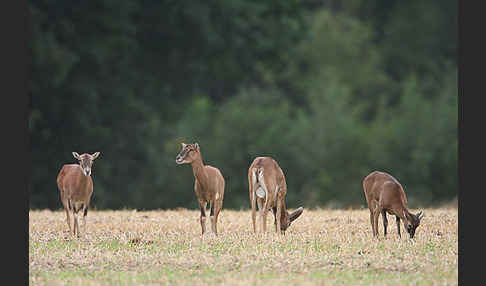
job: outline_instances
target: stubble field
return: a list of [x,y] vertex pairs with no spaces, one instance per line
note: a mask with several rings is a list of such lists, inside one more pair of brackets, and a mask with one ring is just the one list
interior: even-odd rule
[[[388,236],[383,239],[383,226],[381,216],[379,227],[380,235],[378,239],[372,237],[368,210],[306,210],[292,225],[283,237],[274,233],[273,214],[268,215],[267,228],[270,232],[266,235],[253,235],[250,211],[222,210],[218,224],[219,236],[208,233],[202,237],[199,221],[199,212],[195,210],[139,211],[131,210],[109,211],[89,211],[87,218],[87,235],[76,239],[69,235],[64,211],[29,211],[29,285],[255,285],[458,285],[458,208],[440,208],[436,209],[425,209],[425,216],[412,241],[401,225],[402,239],[398,238],[394,216],[389,216]],[[211,229],[208,217],[207,230]],[[413,214],[419,210],[412,209]]]

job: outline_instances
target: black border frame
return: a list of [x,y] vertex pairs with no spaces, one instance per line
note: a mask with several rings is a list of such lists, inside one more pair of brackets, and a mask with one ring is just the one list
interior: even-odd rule
[[2,272],[2,280],[13,285],[29,285],[29,202],[28,187],[31,177],[31,162],[28,123],[30,111],[29,104],[31,93],[30,85],[32,56],[30,48],[31,30],[31,20],[29,7],[27,1],[3,1],[0,7],[0,26],[2,38],[1,51],[2,56],[1,65],[3,74],[1,78],[3,98],[2,111],[2,134],[1,138],[2,146],[2,194],[1,204],[2,216],[2,228],[1,235],[3,248],[7,250],[2,256],[6,263]]

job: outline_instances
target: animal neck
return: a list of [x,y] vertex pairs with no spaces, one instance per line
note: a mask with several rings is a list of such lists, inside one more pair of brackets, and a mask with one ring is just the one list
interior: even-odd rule
[[282,218],[288,217],[290,215],[286,209],[285,203],[284,201],[281,205],[281,214]]
[[285,198],[284,200],[281,204],[281,221],[282,223],[287,221],[287,218],[289,218],[290,214],[286,209]]
[[403,209],[404,217],[410,224],[412,222],[412,218],[411,213],[407,210],[409,209],[405,208]]
[[207,174],[204,168],[204,166],[201,155],[191,163],[194,175],[198,182],[205,188],[207,184]]
[[79,180],[81,186],[85,186],[88,182],[89,179],[87,179],[91,176],[85,176],[81,166],[78,165],[80,174],[80,180],[79,178],[80,182]]

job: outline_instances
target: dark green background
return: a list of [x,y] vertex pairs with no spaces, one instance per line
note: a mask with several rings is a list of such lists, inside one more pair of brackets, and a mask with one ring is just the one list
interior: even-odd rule
[[217,1],[119,1],[29,0],[32,23],[32,107],[29,119],[30,140],[32,148],[32,179],[30,189],[30,208],[61,208],[55,177],[63,164],[76,162],[71,153],[102,152],[93,167],[94,193],[91,206],[100,209],[135,208],[139,209],[194,208],[196,204],[192,171],[189,165],[176,165],[175,158],[183,143],[200,143],[204,163],[219,167],[226,181],[224,208],[249,208],[247,170],[255,156],[272,156],[278,161],[286,176],[288,186],[287,207],[358,207],[365,204],[361,182],[373,170],[386,171],[395,176],[404,186],[411,207],[436,205],[457,197],[458,100],[457,75],[457,1],[398,0],[300,1],[233,0]]

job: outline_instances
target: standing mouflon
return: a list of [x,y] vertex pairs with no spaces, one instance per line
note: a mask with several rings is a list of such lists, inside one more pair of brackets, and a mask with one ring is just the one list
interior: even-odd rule
[[210,217],[212,230],[217,236],[217,223],[219,214],[222,208],[224,195],[225,181],[219,169],[208,165],[204,165],[199,145],[198,143],[192,144],[188,144],[182,143],[182,149],[176,158],[176,164],[182,164],[186,163],[192,165],[195,180],[194,189],[198,200],[198,204],[201,212],[200,217],[200,221],[202,230],[202,234],[204,234],[206,230],[206,208],[208,201],[210,205]]
[[97,152],[91,155],[87,153],[80,155],[76,152],[72,152],[73,156],[79,161],[79,164],[67,164],[62,167],[57,177],[57,183],[62,203],[66,212],[66,217],[69,230],[71,233],[71,226],[69,212],[73,213],[74,223],[72,233],[79,236],[79,229],[77,217],[77,214],[80,209],[83,216],[84,233],[86,234],[86,218],[89,206],[91,196],[93,192],[93,182],[91,176],[91,171],[94,160],[99,156],[100,152]]

